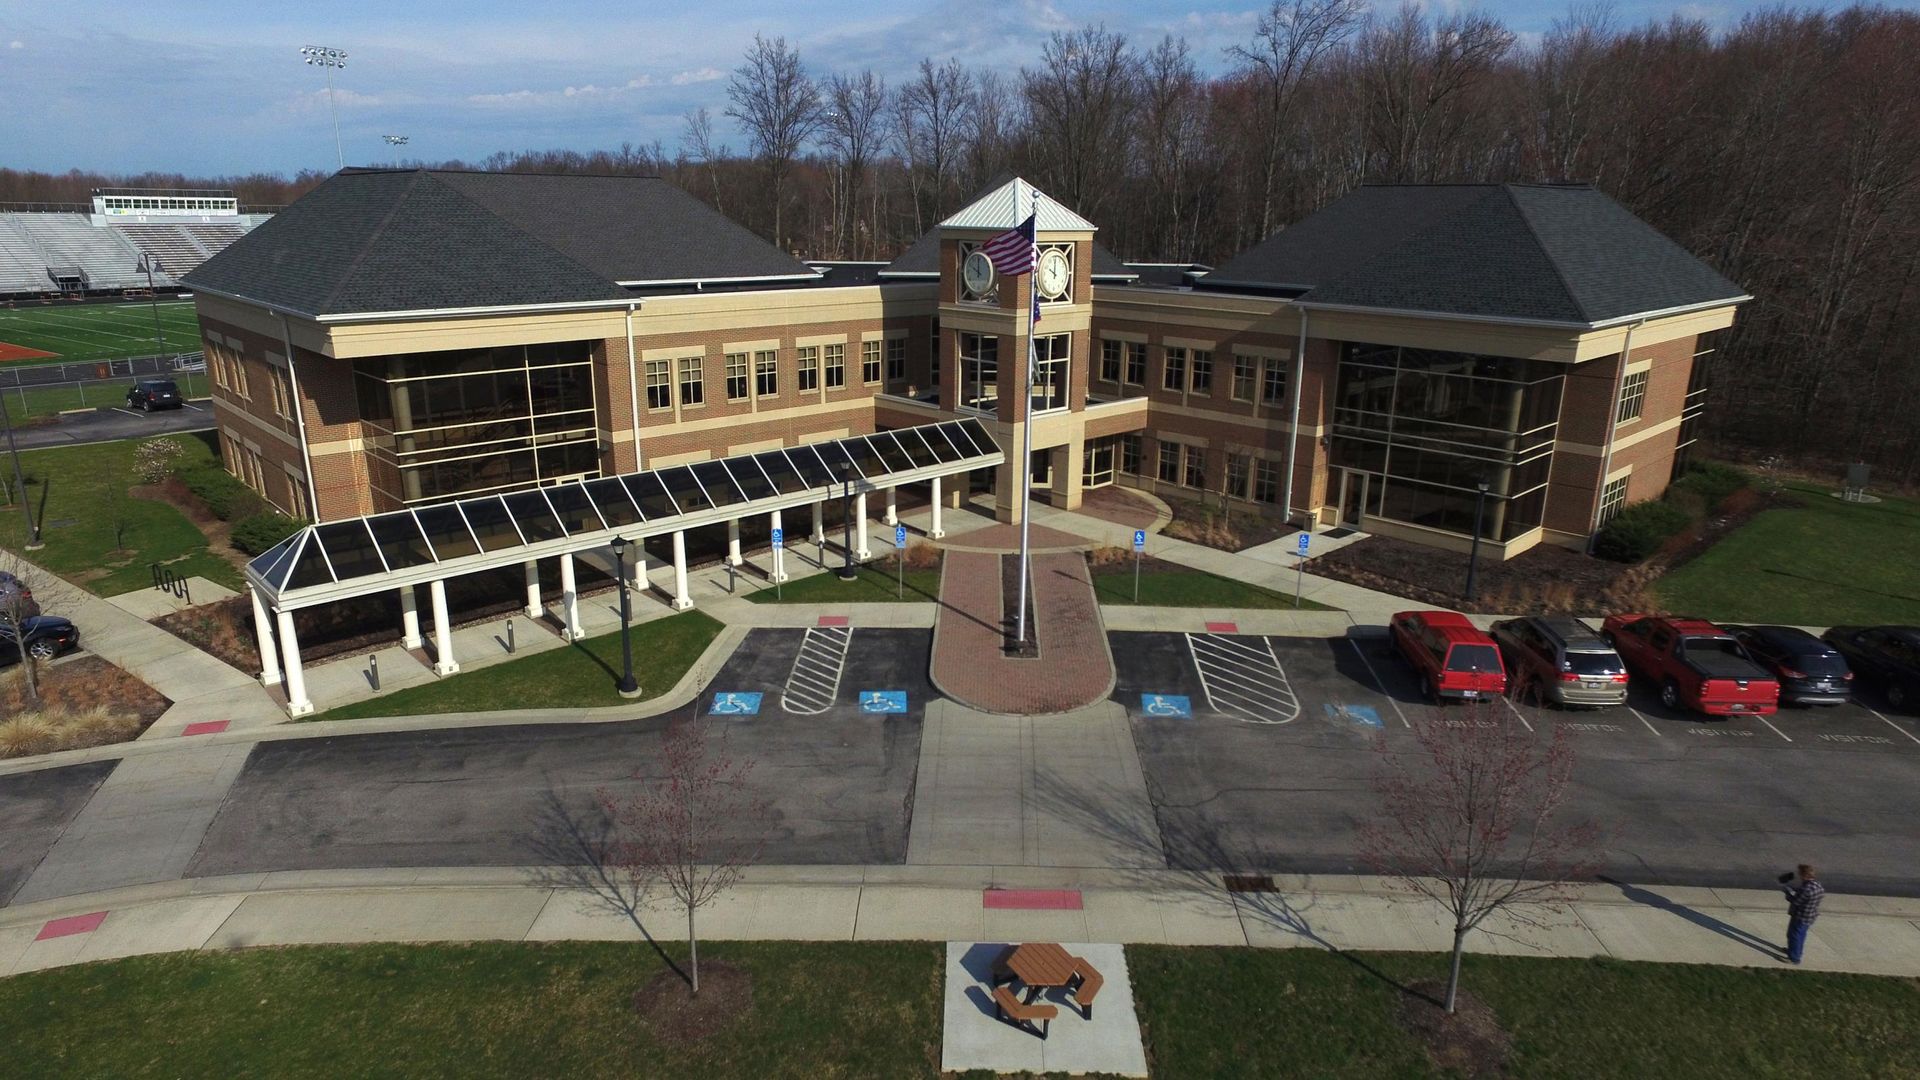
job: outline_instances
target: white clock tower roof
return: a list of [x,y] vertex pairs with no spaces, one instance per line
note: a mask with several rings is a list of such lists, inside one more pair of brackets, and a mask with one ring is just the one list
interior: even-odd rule
[[1096,226],[1058,203],[1023,179],[1015,177],[940,223],[945,228],[982,229],[1010,229],[1022,224],[1030,213],[1036,216],[1036,232],[1097,232]]

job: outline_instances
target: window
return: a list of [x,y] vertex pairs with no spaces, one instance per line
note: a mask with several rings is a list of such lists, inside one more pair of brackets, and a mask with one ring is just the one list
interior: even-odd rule
[[961,405],[987,411],[993,410],[997,405],[997,358],[998,336],[963,333],[959,335],[961,385],[959,391]]
[[1130,475],[1140,475],[1142,470],[1143,442],[1142,437],[1136,433],[1120,436],[1121,471]]
[[727,353],[724,358],[726,375],[725,380],[727,401],[737,401],[745,399],[749,396],[748,357],[746,353]]
[[1125,342],[1126,358],[1124,381],[1129,384],[1144,385],[1147,365],[1147,347],[1144,343],[1134,342]]
[[777,350],[765,350],[754,353],[755,394],[760,398],[777,396]]
[[1101,343],[1101,361],[1100,378],[1104,381],[1117,383],[1121,380],[1123,342],[1104,338]]
[[1206,488],[1205,465],[1205,449],[1195,446],[1185,447],[1183,483],[1187,487],[1202,489]]
[[703,379],[703,357],[688,357],[680,360],[680,401],[683,408],[704,404]]
[[243,358],[236,354],[231,356],[232,374],[232,390],[242,398],[251,401],[246,368]]
[[1642,415],[1650,371],[1643,370],[1625,376],[1622,380],[1617,422],[1624,423],[1638,419]]
[[226,355],[224,347],[215,345],[210,342],[205,342],[205,353],[209,357],[215,384],[222,389],[227,389],[229,385],[226,367]]
[[882,380],[882,362],[881,358],[882,342],[878,340],[862,341],[862,379],[864,384],[876,384]]
[[1599,523],[1603,526],[1619,513],[1626,501],[1629,477],[1623,476],[1617,480],[1611,481],[1604,486],[1601,499]]
[[1245,454],[1228,454],[1226,458],[1226,479],[1225,494],[1237,498],[1246,498],[1250,469],[1250,458]]
[[906,347],[906,339],[901,337],[886,339],[886,377],[888,381],[900,381],[905,379]]
[[671,389],[671,374],[668,361],[664,359],[651,359],[644,362],[645,370],[646,397],[648,408],[655,410],[670,408],[672,404]]
[[1207,350],[1196,350],[1191,353],[1190,368],[1190,393],[1198,395],[1210,395],[1212,386],[1213,356],[1212,352]]
[[1043,411],[1065,409],[1068,405],[1071,334],[1058,334],[1034,339],[1035,367],[1031,406],[1034,411]]
[[1268,357],[1263,360],[1262,402],[1271,405],[1283,404],[1286,398],[1286,388],[1287,376],[1285,362],[1277,358]]
[[804,346],[797,349],[797,389],[802,392],[816,391],[819,387],[819,348],[815,346]]
[[941,360],[941,333],[938,318],[931,321],[929,345],[929,380],[937,386],[940,378]]
[[1235,355],[1234,362],[1231,396],[1234,401],[1253,401],[1255,374],[1255,359],[1250,357]]
[[1178,392],[1185,390],[1187,372],[1187,351],[1182,347],[1166,347],[1163,351],[1163,389]]
[[1158,479],[1168,483],[1178,483],[1180,479],[1181,445],[1163,440],[1158,443]]
[[846,382],[844,344],[837,343],[825,345],[826,386],[830,389],[844,388]]
[[1278,501],[1278,470],[1272,462],[1264,459],[1259,459],[1255,461],[1253,498],[1257,501],[1270,503]]
[[269,370],[273,394],[275,416],[285,419],[290,417],[291,413],[287,378],[278,367],[270,367]]

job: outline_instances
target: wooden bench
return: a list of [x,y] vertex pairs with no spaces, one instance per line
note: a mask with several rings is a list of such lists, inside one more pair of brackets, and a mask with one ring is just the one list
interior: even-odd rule
[[1023,1004],[1009,986],[1003,985],[995,988],[993,993],[997,1017],[1023,1029],[1032,1029],[1036,1021],[1039,1025],[1037,1033],[1044,1041],[1047,1037],[1051,1019],[1057,1016],[1058,1008],[1049,1004]]
[[1086,1019],[1090,1020],[1093,1001],[1104,984],[1104,979],[1092,965],[1081,957],[1074,957],[1076,981],[1070,990],[1075,1002],[1081,1006]]

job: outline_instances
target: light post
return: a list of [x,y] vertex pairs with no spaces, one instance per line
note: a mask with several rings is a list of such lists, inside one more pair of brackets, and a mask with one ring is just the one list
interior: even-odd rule
[[390,147],[394,148],[394,164],[399,165],[398,147],[407,145],[409,141],[409,136],[401,134],[385,134],[381,137]]
[[843,485],[843,532],[844,560],[842,568],[837,572],[840,580],[851,581],[858,576],[853,562],[852,533],[852,506],[851,483],[852,464],[850,460],[840,462],[839,467]]
[[340,168],[344,169],[344,156],[340,137],[336,105],[333,88],[332,71],[337,68],[344,68],[348,53],[344,50],[323,46],[306,46],[299,49],[307,65],[322,67],[326,72],[329,105],[335,134],[337,158]]
[[1489,487],[1488,481],[1483,477],[1476,482],[1477,491],[1475,517],[1470,550],[1470,557],[1465,589],[1464,599],[1469,602],[1474,601],[1476,586],[1477,557],[1480,544],[1483,521],[1484,506]]
[[157,295],[155,291],[154,274],[158,272],[164,272],[156,256],[150,253],[142,253],[136,266],[136,272],[144,272],[147,278],[155,330],[156,355],[163,355],[166,351],[160,318],[157,306]]
[[623,674],[616,687],[621,696],[630,698],[639,696],[640,689],[633,675],[630,623],[631,614],[629,585],[625,558],[629,543],[625,538],[616,536],[610,544],[616,559],[616,576],[620,599],[621,631],[623,662]]

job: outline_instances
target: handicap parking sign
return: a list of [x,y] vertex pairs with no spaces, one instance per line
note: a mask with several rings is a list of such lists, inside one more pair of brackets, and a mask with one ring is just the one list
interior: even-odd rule
[[1377,728],[1381,728],[1385,724],[1375,708],[1365,705],[1328,703],[1323,705],[1323,710],[1330,721],[1346,723]]
[[757,715],[760,710],[762,696],[761,692],[715,692],[710,710],[712,715]]
[[1299,557],[1307,557],[1309,550],[1310,534],[1303,530],[1298,536],[1297,544]]
[[907,531],[905,525],[897,525],[895,529],[894,540],[896,548],[905,548],[907,541]]
[[890,690],[862,690],[859,696],[861,712],[869,714],[905,714],[908,710],[908,697],[906,691]]
[[1145,544],[1146,535],[1144,530],[1135,530],[1133,537],[1133,547],[1135,551],[1143,551]]
[[1176,718],[1193,718],[1190,697],[1185,695],[1153,694],[1141,694],[1141,711],[1149,716]]
[[771,529],[771,543],[773,547],[779,547],[783,546],[784,536],[784,530],[780,528]]

